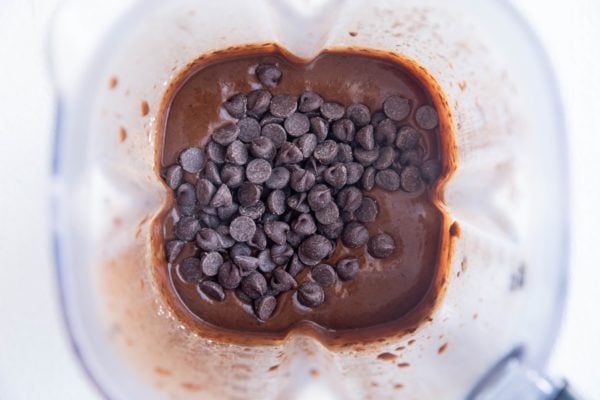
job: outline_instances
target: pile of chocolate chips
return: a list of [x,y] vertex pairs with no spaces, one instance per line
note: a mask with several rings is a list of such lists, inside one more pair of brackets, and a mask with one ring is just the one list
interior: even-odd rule
[[[300,95],[273,95],[267,88],[277,86],[283,74],[275,65],[263,64],[256,67],[256,76],[265,88],[233,95],[222,106],[236,122],[227,122],[215,130],[205,148],[191,147],[180,152],[179,162],[165,169],[162,174],[168,186],[175,191],[176,207],[180,218],[174,227],[174,239],[167,242],[165,247],[167,261],[173,264],[186,242],[194,242],[199,249],[199,255],[186,258],[177,265],[177,272],[184,282],[196,284],[200,294],[214,301],[224,301],[226,290],[234,291],[240,300],[251,305],[258,319],[264,321],[272,316],[277,304],[277,296],[285,291],[297,290],[297,301],[305,307],[317,307],[325,301],[324,288],[331,287],[337,280],[350,281],[360,271],[357,257],[344,257],[332,265],[321,262],[332,255],[339,242],[350,249],[365,246],[372,257],[387,258],[394,252],[396,245],[390,234],[382,233],[370,237],[366,224],[374,221],[378,213],[377,201],[365,194],[377,186],[386,191],[414,192],[437,179],[441,168],[437,160],[423,160],[420,133],[412,127],[399,124],[411,113],[410,101],[397,95],[386,98],[381,111],[373,113],[364,104],[353,104],[346,107],[336,102],[325,101],[318,93],[306,91]],[[434,107],[424,105],[415,111],[415,120],[420,128],[427,130],[437,127],[438,117]],[[299,284],[295,278],[306,268],[311,269],[305,281]]]

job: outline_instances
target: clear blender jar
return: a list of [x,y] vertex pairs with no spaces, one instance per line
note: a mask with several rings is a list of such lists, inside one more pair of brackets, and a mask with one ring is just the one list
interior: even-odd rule
[[[548,61],[526,25],[506,2],[466,0],[451,2],[414,0],[390,1],[325,0],[300,2],[271,0],[211,2],[181,0],[170,2],[121,2],[111,5],[66,3],[57,13],[49,43],[50,65],[59,98],[54,166],[54,232],[61,299],[71,338],[81,362],[101,392],[108,398],[310,398],[316,396],[347,398],[555,398],[562,390],[541,374],[559,328],[566,282],[567,250],[565,142],[559,97]],[[324,49],[356,46],[396,52],[424,67],[439,85],[451,109],[459,166],[445,187],[444,210],[461,225],[461,235],[454,242],[446,290],[430,321],[411,333],[358,347],[330,348],[311,337],[292,332],[285,340],[263,346],[220,342],[197,334],[179,321],[161,295],[153,263],[152,222],[168,196],[160,182],[155,158],[159,107],[169,84],[188,64],[207,52],[250,43],[275,43],[303,58],[312,59]],[[396,355],[394,363],[377,358],[383,352]],[[141,103],[148,104],[148,113],[141,112]]]

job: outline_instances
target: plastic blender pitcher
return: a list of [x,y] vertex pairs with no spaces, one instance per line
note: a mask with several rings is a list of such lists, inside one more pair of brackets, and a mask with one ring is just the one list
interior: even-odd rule
[[[345,399],[390,398],[427,399],[494,398],[555,399],[562,389],[537,371],[542,372],[560,326],[567,267],[565,141],[558,92],[547,60],[525,23],[505,2],[469,0],[445,1],[401,0],[216,1],[66,3],[57,13],[49,43],[50,65],[59,100],[54,163],[54,233],[61,300],[74,348],[91,379],[105,396],[112,399],[195,398],[312,398],[316,396]],[[454,240],[446,290],[430,319],[413,332],[365,345],[330,348],[314,338],[295,331],[282,341],[263,345],[223,342],[200,336],[180,321],[161,296],[152,252],[161,251],[151,240],[152,221],[168,198],[155,160],[160,105],[168,86],[186,66],[203,54],[237,45],[275,43],[296,55],[310,60],[327,48],[363,47],[394,52],[422,66],[437,82],[448,101],[457,147],[458,167],[445,186],[444,209],[461,227],[461,235]]]

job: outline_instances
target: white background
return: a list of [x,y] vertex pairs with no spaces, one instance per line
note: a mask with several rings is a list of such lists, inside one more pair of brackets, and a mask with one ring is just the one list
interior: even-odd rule
[[[52,97],[45,69],[44,42],[48,19],[58,0],[0,0],[0,169],[2,176],[0,180],[0,399],[95,399],[99,397],[86,379],[70,350],[59,312],[50,248],[48,222],[48,200],[52,118]],[[600,169],[600,44],[600,2],[593,0],[554,1],[534,0],[513,0],[541,37],[556,69],[566,108],[569,132],[570,176],[571,208],[571,276],[567,309],[562,332],[549,368],[553,375],[566,377],[584,398],[600,400],[600,322],[598,308],[600,304],[600,247],[597,230],[600,225],[600,180],[596,174]]]

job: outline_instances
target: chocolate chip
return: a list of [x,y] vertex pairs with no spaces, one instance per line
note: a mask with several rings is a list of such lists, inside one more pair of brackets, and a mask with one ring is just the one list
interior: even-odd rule
[[206,158],[202,150],[196,147],[190,147],[185,150],[180,154],[179,158],[179,162],[182,168],[187,172],[192,173],[197,173],[203,170]]
[[282,126],[278,124],[271,123],[263,126],[262,128],[261,135],[266,138],[270,139],[276,149],[280,148],[286,141],[287,137],[286,131]]
[[320,108],[323,103],[322,97],[316,93],[311,91],[306,91],[301,94],[299,99],[299,103],[298,108],[299,111],[305,113],[317,110]]
[[420,172],[418,168],[413,166],[408,166],[402,170],[399,179],[399,186],[401,186],[403,190],[410,193],[416,191],[420,189],[422,184],[421,176]]
[[323,174],[323,179],[330,185],[334,188],[339,189],[345,186],[347,182],[347,170],[345,165],[341,163],[336,163],[336,164],[326,169]]
[[362,246],[368,242],[369,238],[369,234],[367,229],[363,223],[357,222],[349,222],[344,228],[342,235],[342,241],[346,247],[352,248],[356,248]]
[[222,167],[221,174],[221,179],[223,184],[232,189],[236,188],[240,186],[244,179],[244,168],[241,166],[230,164],[226,164]]
[[225,294],[222,287],[218,283],[211,281],[204,281],[198,284],[198,290],[203,294],[209,298],[216,301],[223,301],[225,298]]
[[255,232],[252,238],[247,242],[249,246],[259,250],[263,250],[266,248],[267,244],[267,238],[262,227],[257,227]]
[[332,201],[326,205],[322,208],[315,212],[315,217],[320,223],[325,225],[333,223],[340,217],[338,206]]
[[250,240],[254,235],[256,231],[256,225],[254,221],[250,218],[245,216],[239,216],[233,220],[229,226],[230,234],[233,239],[239,242],[246,242]]
[[307,236],[316,233],[317,229],[314,219],[310,213],[301,213],[291,225],[292,230],[304,236]]
[[392,147],[388,146],[384,146],[379,149],[379,157],[373,163],[373,167],[379,170],[387,169],[391,166],[394,160],[395,156],[395,151]]
[[236,140],[229,144],[226,151],[226,162],[236,165],[245,165],[248,160],[248,151],[246,145],[238,140]]
[[354,123],[350,119],[344,118],[339,120],[338,120],[333,123],[331,128],[332,136],[339,141],[344,142],[353,142],[356,131]]
[[396,247],[394,240],[389,234],[385,233],[381,233],[370,238],[367,245],[367,248],[370,255],[376,258],[380,258],[380,259],[389,257],[394,251]]
[[303,235],[296,232],[292,230],[291,230],[287,232],[286,239],[287,243],[289,243],[293,248],[297,248],[302,241],[305,237],[307,235]]
[[335,240],[341,236],[344,227],[344,223],[340,218],[332,224],[319,224],[318,228],[318,232],[328,238],[328,239]]
[[213,196],[210,203],[210,207],[219,207],[228,206],[232,204],[232,195],[229,187],[224,184],[222,184],[217,190]]
[[298,250],[298,255],[301,262],[307,265],[316,265],[329,254],[332,248],[331,242],[325,237],[318,234],[313,234],[301,243]]
[[427,130],[434,129],[438,124],[438,114],[434,107],[429,105],[425,105],[418,108],[415,114],[415,120],[418,126],[422,128]]
[[284,127],[290,136],[298,137],[308,132],[310,127],[310,123],[308,118],[306,115],[296,112],[291,115],[285,119]]
[[250,92],[247,97],[247,113],[252,116],[258,118],[260,117],[268,111],[270,103],[272,96],[270,92],[266,90],[262,89],[258,89]]
[[272,97],[270,105],[270,111],[272,115],[277,117],[286,118],[292,115],[296,111],[297,107],[297,98],[293,96],[289,95],[276,95]]
[[320,286],[325,288],[330,287],[334,285],[336,281],[336,273],[332,266],[328,264],[319,264],[312,268],[311,272],[311,276],[313,280],[319,284]]
[[298,163],[303,159],[303,155],[301,151],[297,146],[290,142],[285,141],[282,145],[277,156],[276,161],[276,165],[283,165],[294,164]]
[[355,160],[365,167],[370,165],[374,163],[378,159],[379,155],[379,148],[376,147],[372,150],[365,150],[361,148],[356,148],[354,151],[354,156]]
[[301,136],[293,142],[301,151],[305,159],[310,157],[313,153],[317,145],[317,136],[311,133],[309,133]]
[[347,257],[338,261],[336,265],[336,270],[337,274],[341,280],[346,281],[352,280],[356,276],[359,271],[359,263],[357,257]]
[[395,145],[398,149],[402,151],[406,151],[414,148],[419,145],[420,139],[420,134],[413,127],[409,126],[404,126],[398,130],[397,136],[395,141]]
[[385,119],[379,123],[375,129],[375,141],[381,145],[388,146],[393,145],[396,139],[396,125],[393,121],[389,119]]
[[294,254],[294,250],[288,243],[279,245],[279,244],[271,246],[271,258],[276,265],[285,265],[290,259]]
[[339,162],[343,163],[352,162],[353,160],[353,152],[352,148],[349,144],[345,143],[338,143],[338,153],[336,157],[336,161]]
[[322,164],[327,165],[331,164],[336,158],[338,150],[338,147],[336,142],[332,140],[325,140],[317,145],[313,153],[313,157]]
[[410,150],[405,151],[400,154],[399,161],[401,165],[406,166],[410,165],[419,166],[423,163],[424,152],[421,147],[417,147]]
[[269,221],[264,224],[264,230],[267,237],[277,244],[282,245],[286,243],[286,235],[290,228],[288,224],[282,221]]
[[257,269],[259,262],[258,258],[244,255],[240,255],[233,258],[234,263],[239,267],[240,273],[242,277],[248,276],[253,273]]
[[[218,236],[219,244],[219,249],[223,250],[231,248],[236,242],[229,234],[221,234]],[[228,227],[226,226],[221,226],[216,229],[219,234],[219,228],[226,228],[224,229],[228,231]]]
[[324,141],[328,135],[329,129],[329,123],[324,119],[320,117],[311,117],[310,120],[311,131],[315,134],[319,143]]
[[320,108],[321,115],[326,119],[330,121],[341,119],[344,115],[345,111],[344,106],[338,103],[334,102],[324,102]]
[[247,304],[251,304],[253,303],[252,299],[251,299],[238,288],[234,290],[234,292],[236,296],[242,303]]
[[387,118],[384,112],[380,110],[372,114],[371,119],[371,125],[373,125],[375,127],[382,121]]
[[246,171],[246,178],[251,182],[257,184],[263,183],[267,181],[271,175],[272,170],[271,166],[269,162],[263,159],[254,159],[247,164]]
[[186,241],[192,241],[201,227],[199,221],[195,218],[190,216],[186,216],[181,218],[174,226],[174,233],[175,237],[181,240]]
[[206,146],[205,150],[208,158],[210,160],[216,164],[221,164],[225,162],[225,147],[211,140]]
[[341,220],[345,223],[351,222],[356,220],[355,216],[354,211],[342,211],[341,214]]
[[203,253],[200,260],[201,268],[204,275],[209,276],[216,276],[220,267],[223,263],[223,259],[221,255],[217,252],[211,252]]
[[276,268],[276,264],[275,263],[271,257],[271,250],[269,249],[265,249],[261,251],[260,251],[258,255],[258,269],[263,272],[267,273],[272,271]]
[[282,268],[278,268],[273,271],[270,283],[272,288],[280,292],[287,291],[297,287],[297,283],[291,274],[287,272]]
[[297,276],[300,272],[304,270],[306,267],[300,260],[297,254],[293,254],[287,266],[287,272],[293,277]]
[[260,199],[262,192],[262,187],[253,183],[249,182],[244,182],[239,188],[237,192],[237,198],[240,205],[245,207],[250,206],[256,203]]
[[185,242],[180,240],[172,240],[168,242],[167,242],[165,246],[165,257],[168,263],[173,263],[181,252],[184,246]]
[[268,113],[264,115],[260,121],[261,126],[263,127],[267,125],[267,124],[271,124],[282,125],[284,121],[284,118],[273,116],[272,114]]
[[205,178],[215,185],[219,186],[223,183],[222,182],[220,174],[221,173],[219,169],[216,164],[212,161],[210,161],[210,160],[206,162],[203,174]]
[[361,190],[353,186],[349,186],[344,188],[338,193],[336,198],[338,206],[344,211],[349,212],[355,211],[361,206],[363,199],[363,195]]
[[409,100],[400,96],[396,95],[392,95],[386,99],[383,103],[383,111],[387,117],[393,120],[397,121],[401,121],[409,115],[410,111],[410,104]]
[[287,204],[290,209],[302,213],[310,211],[309,207],[306,201],[307,194],[303,192],[304,193],[299,193],[289,196],[287,200]]
[[275,87],[280,81],[282,77],[282,73],[280,69],[276,66],[272,64],[260,64],[255,68],[255,73],[259,81],[264,85],[268,87]]
[[321,183],[322,181],[322,174],[327,167],[316,160],[312,157],[311,157],[306,161],[305,165],[305,169],[309,171],[315,175],[316,181],[316,182]]
[[212,140],[217,143],[223,146],[227,146],[238,138],[239,134],[239,129],[237,125],[231,122],[227,122],[215,130],[212,134]]
[[213,216],[217,216],[218,212],[216,207],[203,207],[202,210],[203,213],[208,214]]
[[376,201],[370,197],[364,196],[359,207],[355,212],[356,219],[361,222],[366,223],[372,222],[376,219],[378,212],[378,207]]
[[223,104],[223,108],[234,118],[240,119],[244,117],[246,113],[247,105],[247,100],[246,95],[242,94],[243,93],[239,93],[234,95],[227,100]]
[[314,308],[319,306],[324,303],[325,297],[324,292],[322,288],[317,283],[313,282],[305,282],[300,285],[298,289],[297,296],[299,303],[307,307]]
[[261,132],[261,127],[259,123],[256,119],[250,117],[246,117],[239,120],[237,124],[240,132],[238,138],[241,142],[250,143],[254,139],[260,136]]
[[[400,178],[398,174],[394,170],[390,169],[386,169],[377,172],[375,176],[375,182],[377,186],[387,191],[397,191],[400,187]],[[418,169],[417,172],[418,175]]]
[[181,166],[175,164],[167,168],[164,172],[164,179],[166,183],[171,189],[175,190],[182,184],[183,180],[183,170]]
[[196,243],[201,250],[210,251],[216,251],[222,249],[222,239],[220,234],[216,230],[208,228],[201,228],[196,235]]
[[195,206],[197,201],[194,187],[188,183],[182,183],[178,188],[176,192],[176,196],[177,204],[181,206]]
[[237,242],[239,243],[235,243],[229,251],[230,258],[232,259],[236,257],[237,256],[250,256],[252,253],[252,249],[245,243],[241,243]]
[[288,184],[290,177],[290,173],[288,169],[284,167],[277,167],[272,170],[271,175],[265,183],[265,186],[270,189],[281,189],[285,188]]
[[239,208],[238,204],[234,203],[231,204],[227,206],[218,207],[217,209],[217,213],[218,217],[221,221],[227,221],[234,215],[238,212]]
[[375,184],[375,175],[377,171],[372,167],[369,167],[365,169],[361,179],[361,185],[364,190],[368,191],[372,190]]
[[441,171],[441,165],[436,159],[425,160],[420,169],[422,178],[426,183],[430,184],[437,180],[440,175]]
[[196,184],[196,196],[198,205],[201,207],[207,206],[215,193],[216,189],[214,185],[207,179],[198,179],[198,181]]
[[304,169],[297,168],[291,175],[290,180],[290,186],[294,191],[299,192],[306,192],[314,186],[315,182],[315,176],[310,172]]
[[272,160],[276,153],[276,149],[274,144],[272,140],[264,136],[260,136],[254,139],[253,139],[249,147],[250,152],[253,157],[268,160]]
[[360,181],[365,169],[362,165],[356,162],[349,162],[345,164],[347,172],[347,180],[346,185],[352,185]]
[[275,310],[277,305],[277,301],[274,296],[270,295],[266,295],[256,300],[253,305],[255,314],[259,320],[264,321],[268,320],[271,317]]
[[365,104],[356,103],[358,104],[353,104],[347,107],[346,112],[346,117],[352,121],[356,126],[361,127],[365,126],[365,125],[369,124],[371,117],[369,108]]
[[201,281],[203,277],[201,268],[200,259],[193,257],[188,257],[183,260],[177,267],[177,272],[181,280],[187,283],[196,283]]
[[267,206],[270,212],[276,215],[282,215],[286,210],[286,197],[283,191],[278,189],[271,192],[267,199]]
[[241,281],[241,277],[240,272],[238,267],[230,261],[225,261],[219,269],[218,276],[218,281],[221,286],[226,289],[232,290],[237,288]]
[[375,142],[374,129],[372,125],[366,125],[359,130],[356,134],[356,141],[363,149],[368,150],[373,150],[375,147]]

